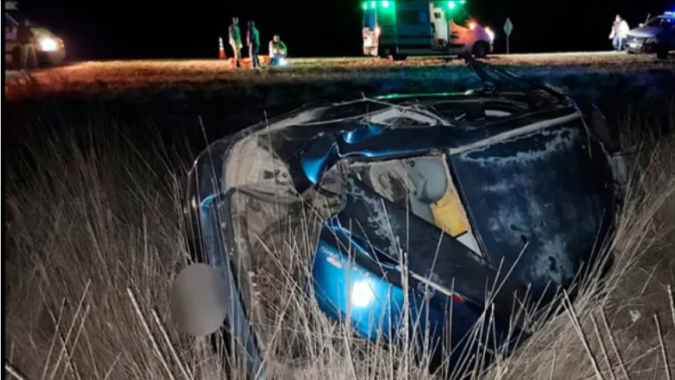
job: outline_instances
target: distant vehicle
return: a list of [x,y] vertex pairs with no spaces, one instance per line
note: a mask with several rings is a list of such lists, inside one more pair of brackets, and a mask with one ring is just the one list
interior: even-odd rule
[[638,28],[633,29],[628,33],[627,42],[627,51],[629,54],[654,53],[661,59],[667,58],[670,50],[675,48],[675,12],[664,12],[664,14],[649,18],[646,23],[640,24]]
[[480,59],[493,51],[494,32],[488,27],[483,27],[466,12],[464,0],[460,1],[367,1],[361,4],[364,11],[363,26],[363,54],[371,56],[391,57],[396,60],[403,60],[410,55],[458,55],[471,54]]
[[[31,24],[30,29],[37,42],[36,47],[38,62],[42,66],[59,64],[65,60],[66,56],[64,41],[48,29],[44,27]],[[22,20],[26,19],[26,16],[18,10],[17,2],[5,2],[5,65],[14,66],[20,61],[21,48],[17,38],[19,25]]]

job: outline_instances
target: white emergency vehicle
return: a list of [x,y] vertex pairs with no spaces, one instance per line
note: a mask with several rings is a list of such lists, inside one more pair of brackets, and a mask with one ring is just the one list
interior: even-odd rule
[[457,55],[472,54],[480,59],[493,51],[494,32],[488,27],[482,26],[465,11],[466,0],[455,0],[453,1],[366,1],[361,4],[364,12],[363,23],[363,55],[373,56],[390,57],[396,60],[404,60],[407,56],[420,55]]

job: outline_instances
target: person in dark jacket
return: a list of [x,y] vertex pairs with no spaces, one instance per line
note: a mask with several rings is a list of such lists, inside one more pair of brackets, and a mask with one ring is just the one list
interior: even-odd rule
[[249,54],[251,61],[251,68],[256,69],[261,67],[259,60],[260,40],[259,32],[256,27],[254,21],[248,21],[247,40],[247,44],[249,48]]
[[17,39],[20,45],[20,49],[21,53],[19,62],[21,70],[30,70],[38,67],[38,63],[36,49],[37,42],[31,28],[31,22],[27,19],[22,19],[17,29]]
[[239,21],[238,17],[232,17],[232,23],[229,27],[229,42],[234,52],[234,67],[240,67],[241,51],[242,45],[240,28],[239,27]]

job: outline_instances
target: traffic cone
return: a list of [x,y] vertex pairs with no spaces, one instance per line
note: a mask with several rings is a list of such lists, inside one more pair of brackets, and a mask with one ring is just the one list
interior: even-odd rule
[[224,46],[223,42],[222,37],[219,37],[219,59],[223,60],[226,59],[226,55],[225,53]]

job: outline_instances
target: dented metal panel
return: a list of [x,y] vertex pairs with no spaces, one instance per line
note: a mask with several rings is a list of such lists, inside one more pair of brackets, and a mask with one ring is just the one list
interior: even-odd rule
[[[493,287],[506,279],[506,273],[501,274],[483,258],[433,224],[409,213],[406,209],[386,200],[355,178],[348,178],[344,210],[337,215],[342,228],[347,229],[353,238],[367,243],[366,249],[371,250],[373,257],[380,255],[390,262],[402,263],[402,253],[407,255],[405,264],[412,274],[429,280],[436,285],[438,290],[450,293],[456,292],[480,306]],[[518,282],[507,280],[495,300],[495,316],[507,319],[516,300],[526,296],[527,288]]]
[[606,158],[595,143],[589,145],[589,137],[580,120],[524,135],[451,156],[451,160],[456,182],[483,249],[493,264],[504,263],[505,271],[514,266],[514,274],[522,283],[532,283],[534,295],[540,296],[549,285],[549,295],[560,286],[569,286],[584,262],[588,263],[595,251],[598,237],[602,237],[613,217],[614,208],[612,200],[610,177],[602,174],[608,171]]

